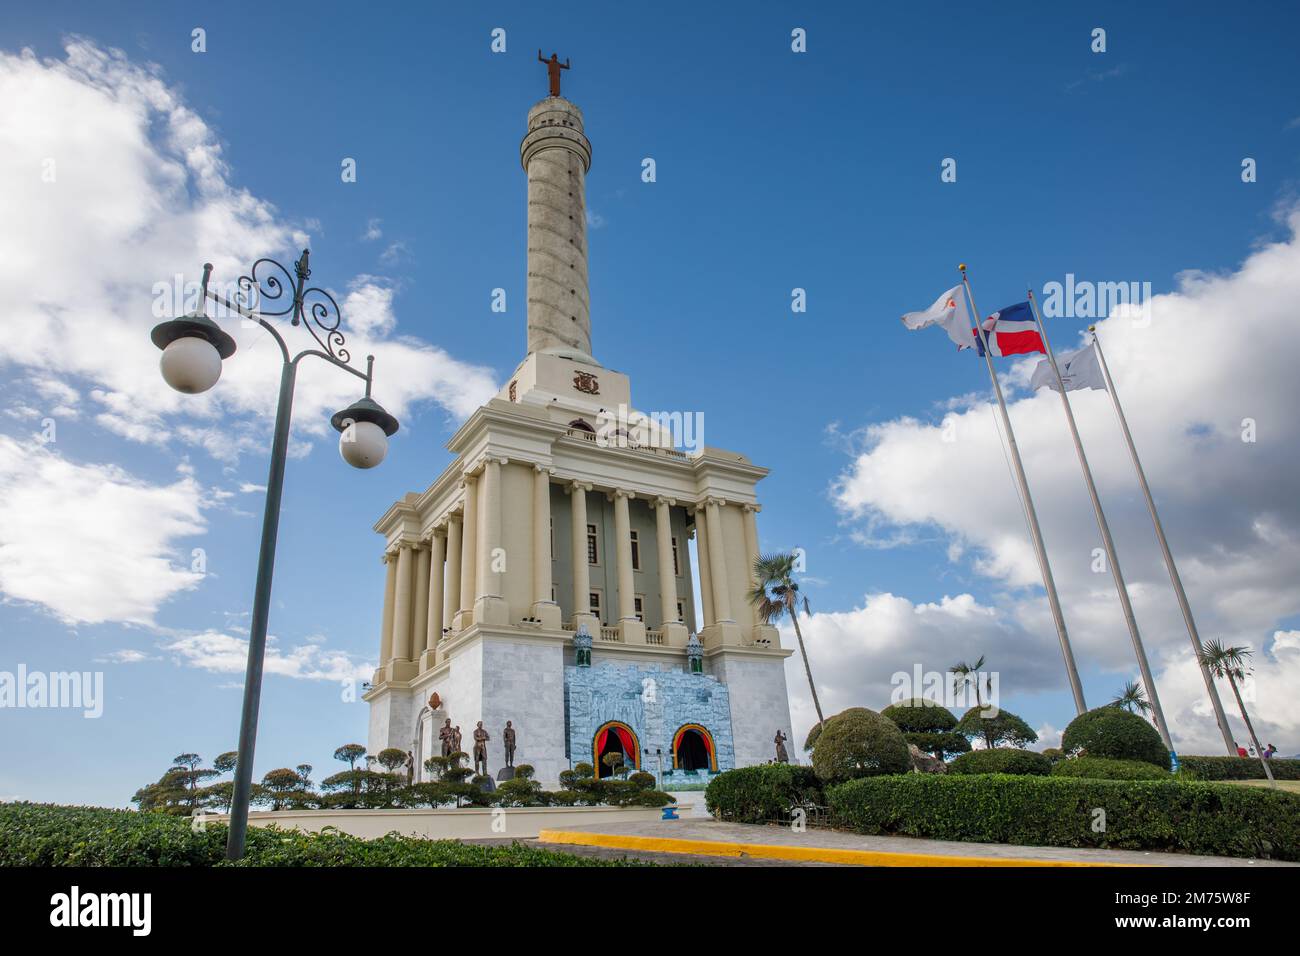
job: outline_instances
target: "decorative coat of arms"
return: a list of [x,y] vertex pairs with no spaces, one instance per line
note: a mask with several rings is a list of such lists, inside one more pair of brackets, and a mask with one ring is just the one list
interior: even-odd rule
[[574,374],[574,385],[575,389],[581,392],[593,395],[599,394],[599,386],[597,378],[594,373],[579,371]]

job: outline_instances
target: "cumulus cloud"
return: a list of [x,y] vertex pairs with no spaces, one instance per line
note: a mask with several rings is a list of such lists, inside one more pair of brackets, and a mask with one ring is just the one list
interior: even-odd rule
[[9,600],[40,603],[68,624],[116,621],[150,626],[156,608],[175,594],[196,587],[202,576],[190,570],[188,553],[179,543],[205,530],[206,523],[200,510],[201,490],[193,476],[183,475],[171,484],[159,485],[139,480],[112,464],[73,464],[37,441],[22,442],[0,435],[0,588]]
[[[174,441],[194,443],[229,461],[242,447],[239,442],[215,448],[204,426],[241,421],[264,436],[272,413],[280,369],[279,353],[263,329],[240,321],[225,321],[240,350],[225,366],[221,385],[202,396],[182,396],[160,385],[149,329],[196,285],[203,261],[214,263],[214,283],[228,287],[259,256],[291,259],[308,237],[267,201],[236,185],[218,135],[152,67],[138,65],[120,53],[74,38],[62,60],[41,60],[30,52],[0,55],[0,204],[15,227],[0,232],[0,307],[8,330],[0,343],[0,363],[21,367],[46,388],[45,396],[67,410],[81,393],[89,395],[97,424],[132,441],[164,444]],[[497,390],[490,370],[458,361],[436,346],[396,333],[391,287],[371,278],[354,284],[345,300],[359,307],[348,328],[352,356],[376,355],[376,397],[401,418],[421,403],[434,402],[455,418],[466,415]],[[295,403],[295,428],[309,436],[328,434],[328,415],[359,397],[360,382],[318,362],[303,363]],[[302,328],[283,327],[283,333],[301,346],[313,345]]]
[[[356,660],[344,652],[325,648],[319,641],[310,640],[286,649],[279,647],[276,637],[268,636],[264,667],[266,673],[297,679],[343,681],[369,679],[376,664]],[[216,673],[243,674],[247,666],[248,640],[220,631],[210,630],[174,639],[161,647],[182,664]]]
[[[1220,275],[1185,272],[1173,292],[1153,297],[1149,323],[1116,313],[1097,325],[1202,634],[1256,647],[1255,713],[1262,735],[1300,738],[1300,709],[1286,688],[1300,682],[1300,657],[1291,631],[1267,637],[1300,607],[1300,503],[1295,496],[1295,476],[1300,470],[1300,391],[1295,376],[1294,302],[1300,297],[1300,210],[1287,216],[1287,238],[1259,246],[1236,270]],[[1004,674],[1003,695],[1065,684],[1060,654],[992,406],[984,396],[958,396],[940,403],[936,418],[903,417],[870,425],[859,435],[862,444],[832,489],[833,502],[861,540],[883,547],[925,534],[949,542],[949,558],[979,573],[997,596],[993,618],[962,624],[962,654],[985,652]],[[1131,647],[1109,574],[1093,569],[1100,540],[1056,394],[1020,391],[1036,358],[1007,367],[1010,409],[1080,666],[1115,674],[1115,689],[1137,673]],[[1099,391],[1071,392],[1072,404],[1116,542],[1167,716],[1181,750],[1217,752],[1222,746],[1107,393]],[[941,639],[910,603],[874,596],[853,613],[852,629],[882,628],[883,636],[859,636],[860,653],[851,666],[824,671],[831,697],[879,679],[890,641],[915,656]],[[837,615],[817,615],[806,629],[813,641],[835,641],[850,627]],[[1063,351],[1082,339],[1082,330],[1055,319],[1054,344]],[[1225,685],[1221,692],[1230,715],[1235,710]],[[1095,687],[1089,704],[1106,702]]]

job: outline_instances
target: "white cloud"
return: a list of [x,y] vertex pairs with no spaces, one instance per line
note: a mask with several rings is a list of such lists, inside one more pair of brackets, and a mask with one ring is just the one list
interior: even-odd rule
[[22,443],[0,435],[0,589],[9,600],[39,602],[69,624],[115,621],[149,625],[158,606],[176,593],[194,588],[202,576],[188,570],[188,551],[183,554],[177,542],[206,530],[200,510],[201,488],[191,476],[183,476],[169,486],[142,482],[113,465],[73,464],[38,442]]
[[[243,445],[209,441],[204,427],[219,423],[228,434],[233,420],[245,420],[259,432],[256,448],[264,447],[280,373],[279,355],[265,330],[225,320],[240,346],[217,387],[202,396],[181,396],[162,385],[148,331],[157,320],[154,284],[195,283],[203,261],[214,263],[214,284],[230,284],[259,256],[291,260],[307,237],[266,201],[235,185],[218,135],[167,85],[157,68],[136,65],[123,54],[77,39],[68,41],[63,61],[0,53],[0,206],[10,227],[0,231],[0,313],[5,316],[6,334],[0,341],[0,362],[22,367],[65,410],[84,391],[97,406],[96,423],[135,442],[195,442],[228,462]],[[420,403],[436,402],[452,416],[462,417],[496,392],[494,377],[488,369],[459,362],[437,347],[408,337],[395,337],[392,296],[376,284],[354,291],[360,314],[351,322],[348,349],[363,370],[365,354],[376,355],[376,398],[401,419]],[[295,429],[306,435],[327,435],[329,415],[360,396],[360,381],[318,362],[303,362],[295,402]],[[283,325],[282,332],[297,347],[315,345],[303,330]],[[328,270],[323,254],[312,264],[322,277]]]
[[369,218],[367,225],[361,236],[362,241],[374,241],[382,237],[383,233],[381,227],[382,220],[379,218]]
[[[1255,645],[1300,607],[1300,503],[1294,492],[1300,457],[1294,302],[1300,299],[1300,211],[1290,212],[1287,239],[1259,246],[1234,273],[1213,276],[1193,271],[1180,276],[1177,291],[1153,298],[1149,327],[1117,315],[1097,324],[1202,634]],[[940,423],[905,417],[867,427],[864,446],[832,489],[833,501],[857,531],[874,539],[923,529],[950,542],[950,559],[966,561],[1008,599],[998,610],[1007,630],[972,635],[965,645],[1000,666],[1014,656],[1028,676],[1049,673],[1063,687],[1063,669],[1020,507],[989,404],[973,397],[948,410],[958,440],[944,442]],[[1175,741],[1185,752],[1219,752],[1222,747],[1107,393],[1071,392],[1072,404],[1116,542]],[[1114,672],[1116,689],[1135,674],[1133,654],[1109,575],[1090,570],[1098,535],[1056,393],[1046,392],[1010,402],[1013,421],[1080,665]],[[1300,679],[1300,656],[1285,635],[1256,659],[1259,699],[1253,714],[1264,734],[1295,740],[1300,734],[1300,705],[1284,689]],[[917,642],[928,636],[914,624],[891,632],[890,640]],[[1058,349],[1071,348],[1075,335],[1063,327],[1053,335]],[[1241,440],[1247,419],[1255,423],[1257,441]],[[1008,380],[1022,381],[1025,369],[1012,367]],[[860,677],[835,669],[836,681]],[[1225,687],[1224,707],[1234,709]]]
[[[298,679],[339,681],[370,679],[375,664],[355,660],[345,652],[324,648],[318,639],[310,639],[286,650],[279,648],[275,637],[269,635],[263,667],[266,673]],[[163,645],[163,649],[172,653],[179,662],[185,665],[216,673],[244,673],[247,665],[248,640],[227,633],[209,630],[201,633],[178,638]]]

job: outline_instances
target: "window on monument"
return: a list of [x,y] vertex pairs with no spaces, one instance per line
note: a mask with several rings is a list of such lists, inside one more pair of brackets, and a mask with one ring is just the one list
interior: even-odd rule
[[569,426],[568,427],[595,434],[595,429],[589,423],[581,419],[570,421]]
[[596,525],[592,524],[587,524],[587,544],[588,564],[595,565],[599,563],[598,558],[597,531]]
[[630,531],[631,547],[631,560],[633,570],[637,571],[641,570],[640,561],[639,536],[637,530]]
[[675,576],[680,576],[681,573],[679,563],[677,538],[674,535],[671,539],[673,570]]
[[599,591],[592,591],[589,595],[589,604],[591,613],[599,620],[603,621],[601,610],[601,595]]
[[644,623],[643,608],[643,597],[638,595],[634,597],[634,615],[637,620]]
[[676,602],[677,619],[679,622],[684,621],[684,603],[680,600]]

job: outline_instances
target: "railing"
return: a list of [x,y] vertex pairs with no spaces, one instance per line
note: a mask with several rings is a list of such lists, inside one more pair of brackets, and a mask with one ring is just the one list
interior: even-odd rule
[[604,642],[622,642],[622,637],[618,627],[611,627],[602,625],[600,628],[600,640]]
[[[616,436],[611,440],[607,439],[602,447],[612,447],[654,454],[664,457],[687,461],[692,457],[686,452],[674,448],[634,443]],[[595,432],[591,432],[584,429],[568,428],[565,436],[595,444],[601,444],[599,437]]]
[[646,643],[649,645],[665,645],[665,640],[664,635],[662,630],[651,629],[646,631]]

